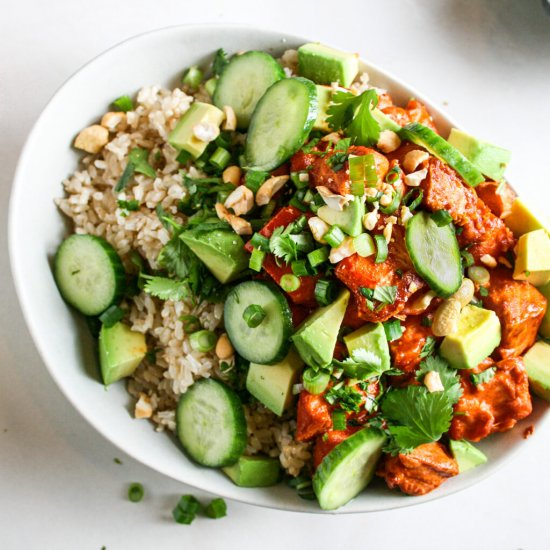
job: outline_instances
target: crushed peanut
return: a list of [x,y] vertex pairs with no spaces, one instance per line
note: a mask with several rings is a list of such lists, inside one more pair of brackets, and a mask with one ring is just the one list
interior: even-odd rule
[[261,186],[258,190],[256,194],[256,205],[263,206],[268,204],[271,199],[285,184],[289,179],[289,175],[281,175],[279,176],[273,176],[266,180]]
[[235,215],[241,216],[249,212],[254,207],[254,196],[251,190],[243,185],[239,185],[229,195],[226,199],[224,205],[227,208],[233,209]]
[[351,237],[345,237],[341,245],[336,248],[332,248],[329,255],[329,259],[330,263],[337,263],[348,257],[353,255],[356,251],[355,252],[354,239]]
[[497,262],[495,258],[489,254],[485,254],[480,257],[480,261],[487,266],[493,268],[497,266]]
[[352,200],[353,196],[349,195],[344,196],[332,193],[327,187],[323,186],[317,186],[317,190],[323,199],[326,205],[333,210],[342,211],[347,204]]
[[387,243],[389,243],[390,242],[393,228],[393,223],[389,222],[391,223],[387,223],[383,231],[383,235]]
[[145,393],[140,393],[139,398],[135,405],[134,414],[135,418],[138,419],[151,418],[153,412],[153,408],[149,397]]
[[227,221],[231,226],[236,233],[240,235],[250,235],[253,233],[251,224],[247,221],[240,217],[230,213],[225,207],[222,203],[216,203],[215,206],[216,213],[220,219]]
[[423,383],[430,393],[437,392],[441,392],[445,390],[445,389],[442,383],[441,378],[439,373],[435,371],[430,371],[425,375]]
[[122,131],[126,128],[127,124],[126,117],[126,113],[122,112],[107,112],[102,118],[100,124],[111,132]]
[[413,301],[410,307],[411,314],[419,314],[426,310],[430,305],[433,300],[436,296],[436,294],[434,291],[430,290],[420,297]]
[[232,107],[228,105],[223,106],[223,111],[225,115],[225,119],[221,127],[226,131],[235,131],[237,128],[237,122],[236,115]]
[[415,171],[418,166],[429,158],[429,154],[425,151],[419,150],[412,150],[407,153],[404,158],[403,163],[403,167],[406,172],[410,173]]
[[98,153],[109,141],[109,132],[107,128],[97,124],[88,127],[84,129],[79,133],[74,142],[74,147],[85,151],[92,154]]
[[364,216],[362,222],[363,220],[363,226],[369,231],[373,230],[376,225],[378,221],[379,217],[378,209],[376,207],[375,209]]
[[220,335],[216,344],[215,351],[216,356],[221,360],[227,360],[234,356],[234,350],[232,345],[226,333]]
[[395,151],[401,145],[401,141],[398,135],[394,132],[390,130],[383,130],[380,134],[379,139],[377,144],[377,148],[384,153],[389,153]]
[[241,179],[242,173],[242,169],[238,166],[229,166],[223,171],[222,176],[222,181],[225,183],[229,183],[236,186],[239,185]]
[[427,174],[427,169],[423,169],[418,171],[411,173],[405,176],[404,180],[406,185],[410,187],[418,187],[422,181],[426,178]]
[[400,222],[403,226],[406,225],[407,221],[411,219],[413,216],[412,212],[411,212],[407,206],[402,206],[400,212]]
[[326,234],[330,227],[327,223],[320,218],[315,216],[308,219],[308,225],[310,229],[314,239],[319,243],[326,244],[326,240],[324,239],[324,235]]

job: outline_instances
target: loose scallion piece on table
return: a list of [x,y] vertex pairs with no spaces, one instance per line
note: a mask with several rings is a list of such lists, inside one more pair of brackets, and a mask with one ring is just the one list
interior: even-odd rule
[[195,497],[191,495],[183,495],[178,502],[178,504],[173,509],[172,513],[174,520],[178,523],[188,525],[192,523],[196,516],[201,510],[201,505]]
[[192,348],[197,351],[204,353],[211,351],[215,347],[217,340],[216,334],[214,332],[207,330],[200,330],[193,333],[189,336],[189,340]]
[[223,498],[216,498],[211,501],[205,508],[205,515],[210,518],[214,519],[218,519],[227,516],[227,504]]
[[243,318],[247,325],[251,328],[255,328],[262,323],[266,316],[266,312],[263,307],[257,304],[251,304],[245,308],[243,314]]
[[144,494],[144,489],[141,483],[133,483],[129,486],[128,493],[128,499],[132,502],[136,503],[142,501]]

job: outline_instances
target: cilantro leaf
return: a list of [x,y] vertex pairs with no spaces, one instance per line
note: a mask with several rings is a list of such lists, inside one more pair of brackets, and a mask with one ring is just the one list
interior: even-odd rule
[[485,383],[491,380],[495,376],[497,368],[493,366],[480,373],[476,374],[471,374],[470,379],[472,383],[476,387]]
[[189,289],[187,285],[184,281],[173,280],[169,278],[144,275],[142,273],[142,277],[147,280],[144,287],[144,291],[151,295],[164,300],[181,301],[189,296]]
[[139,205],[140,207],[139,201],[135,199],[130,199],[132,200],[119,200],[117,201],[118,207],[124,210],[131,211],[135,211],[139,210]]
[[340,139],[336,145],[333,152],[326,160],[326,164],[330,167],[335,171],[341,170],[348,158],[348,150],[351,144],[351,138]]
[[332,104],[328,109],[328,113],[327,122],[333,130],[343,130],[345,134],[349,136],[356,145],[372,145],[377,143],[380,135],[380,127],[378,123],[374,118],[372,114],[372,110],[378,103],[378,97],[375,90],[370,89],[357,96],[347,92],[336,92],[332,97]]
[[341,361],[334,360],[333,363],[338,366],[343,368],[346,375],[352,378],[363,380],[377,376],[379,376],[386,370],[382,365],[382,360],[380,356],[364,348],[359,348],[351,351],[351,356]]
[[216,51],[213,61],[212,66],[212,71],[215,76],[220,76],[220,75],[229,63],[228,54],[221,48]]
[[148,162],[149,150],[139,148],[135,148],[130,151],[127,164],[119,180],[115,186],[114,191],[119,192],[123,190],[129,183],[135,172],[141,173],[149,177],[154,178],[156,177],[156,171]]
[[448,362],[438,356],[430,356],[420,363],[420,367],[416,373],[416,377],[418,381],[422,382],[426,374],[431,371],[437,372],[439,374],[445,393],[453,405],[457,402],[462,394],[462,387],[460,382],[460,378],[457,371],[449,366]]
[[189,216],[194,214],[201,210],[212,210],[215,204],[218,200],[218,193],[223,193],[232,191],[235,187],[231,184],[223,184],[220,177],[191,178],[182,170],[180,173],[183,179],[183,184],[189,193],[181,200],[179,207],[180,211]]
[[400,338],[403,334],[403,328],[401,325],[400,320],[396,318],[392,318],[384,322],[383,325],[387,340],[390,342],[394,341]]
[[410,452],[420,445],[439,440],[444,433],[449,429],[453,413],[453,406],[445,392],[429,392],[423,386],[408,386],[407,388],[390,390],[382,402],[381,411],[388,424],[388,430],[392,440],[388,448],[393,454],[400,452],[405,454]]
[[397,295],[397,286],[378,286],[374,288],[373,299],[378,301],[382,304],[386,305],[394,303]]
[[433,354],[435,349],[436,341],[436,339],[432,336],[428,336],[424,345],[420,353],[420,358],[425,358]]
[[278,258],[281,258],[287,264],[294,260],[296,260],[298,255],[297,243],[292,238],[290,234],[284,234],[284,229],[282,226],[275,229],[270,239],[269,244],[270,251]]
[[340,382],[334,386],[325,394],[325,398],[330,405],[338,405],[342,410],[353,412],[359,412],[363,400],[363,396],[355,387],[344,384],[344,382]]

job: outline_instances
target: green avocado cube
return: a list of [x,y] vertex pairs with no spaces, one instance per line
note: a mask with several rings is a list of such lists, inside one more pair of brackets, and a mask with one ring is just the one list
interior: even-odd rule
[[311,80],[317,84],[324,84],[329,85],[334,82],[338,83],[342,86],[348,88],[351,84],[357,75],[359,70],[359,63],[357,54],[346,53],[326,46],[319,43],[309,43],[298,48],[298,70],[300,75]]
[[321,368],[331,364],[340,327],[346,311],[350,295],[349,290],[343,290],[335,301],[328,305],[317,310],[299,326],[292,339],[300,355],[306,364],[314,368]]
[[460,474],[474,468],[487,462],[487,456],[469,442],[464,440],[450,440],[450,448],[453,455],[458,464]]
[[286,409],[291,405],[293,398],[293,387],[297,382],[304,364],[303,360],[295,350],[291,349],[287,356],[281,362],[271,365],[266,365],[255,363],[250,363],[246,381],[246,389],[260,402],[277,415],[281,416]]
[[525,365],[528,376],[531,389],[536,395],[550,402],[550,345],[542,341],[537,341],[524,356]]
[[539,287],[544,285],[550,282],[550,238],[547,232],[543,228],[523,234],[519,237],[516,249],[516,261],[514,267],[513,278],[517,280],[526,280],[534,286]]
[[280,463],[278,459],[265,457],[251,456],[241,456],[237,462],[230,466],[222,468],[223,471],[237,486],[250,488],[257,487],[266,487],[274,485],[279,481],[280,473]]
[[344,337],[344,341],[350,354],[354,351],[362,348],[373,353],[382,359],[381,366],[383,370],[389,370],[391,361],[389,347],[384,328],[382,323],[367,323],[366,325]]
[[362,219],[365,213],[365,206],[360,197],[356,197],[346,205],[341,211],[331,208],[327,205],[323,206],[318,209],[317,216],[330,225],[338,225],[344,232],[353,237],[357,236],[362,233]]
[[499,319],[495,312],[467,304],[461,311],[457,331],[446,336],[441,344],[440,353],[449,363],[453,367],[457,369],[470,369],[477,366],[493,352],[500,342],[501,336],[501,328]]
[[144,334],[132,330],[124,322],[119,322],[109,328],[102,324],[99,336],[99,350],[100,368],[104,384],[108,385],[132,374],[144,358],[147,351],[147,347]]
[[[546,311],[541,324],[539,328],[539,332],[543,337],[550,338],[550,307],[547,307]],[[550,282],[545,285],[537,289],[547,300],[550,305]]]
[[481,171],[486,176],[496,181],[500,181],[503,178],[505,170],[511,159],[511,153],[510,151],[478,139],[460,130],[453,128],[448,138],[447,142],[457,149]]
[[247,268],[249,259],[244,247],[244,243],[241,237],[235,233],[229,230],[215,230],[207,232],[198,232],[192,229],[179,234],[181,239],[198,257],[218,280],[222,284],[226,283],[237,277],[241,272]]
[[221,124],[225,117],[224,112],[213,105],[199,102],[194,102],[178,121],[175,127],[170,133],[168,137],[169,144],[178,150],[184,150],[191,154],[195,159],[202,155],[208,145],[209,141],[205,139],[201,139],[196,135],[201,133],[196,131],[196,125],[210,126],[218,128]]

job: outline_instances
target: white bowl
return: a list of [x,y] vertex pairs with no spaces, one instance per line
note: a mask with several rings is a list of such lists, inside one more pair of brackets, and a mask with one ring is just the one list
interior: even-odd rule
[[[314,512],[321,511],[316,503],[301,500],[294,491],[282,485],[264,489],[244,489],[235,486],[219,471],[199,467],[190,462],[170,435],[155,433],[150,423],[134,421],[130,414],[130,399],[122,383],[114,385],[106,392],[98,377],[95,346],[83,319],[71,311],[61,299],[51,273],[51,258],[67,231],[67,222],[54,205],[54,199],[64,193],[60,182],[76,169],[80,155],[70,147],[75,135],[82,128],[96,121],[115,97],[125,94],[132,94],[145,85],[158,84],[175,87],[185,66],[205,62],[217,48],[222,47],[231,53],[241,50],[260,49],[278,54],[290,47],[295,47],[310,40],[282,33],[237,26],[208,25],[171,27],[140,35],[115,46],[87,64],[63,85],[45,108],[30,134],[20,158],[11,195],[9,230],[10,257],[17,292],[30,332],[47,368],[63,392],[81,414],[107,439],[137,460],[174,479],[221,496],[252,504],[288,510]],[[409,506],[451,494],[475,483],[492,473],[524,445],[523,431],[527,425],[540,423],[547,412],[542,403],[536,401],[533,415],[508,432],[488,438],[479,445],[490,459],[486,465],[454,478],[426,496],[413,498],[387,490],[383,481],[376,481],[360,496],[341,509],[337,513],[377,511]],[[368,70],[373,83],[390,91],[396,103],[403,103],[413,95],[428,106],[443,134],[456,124],[423,95],[372,64],[365,62],[363,69]]]

